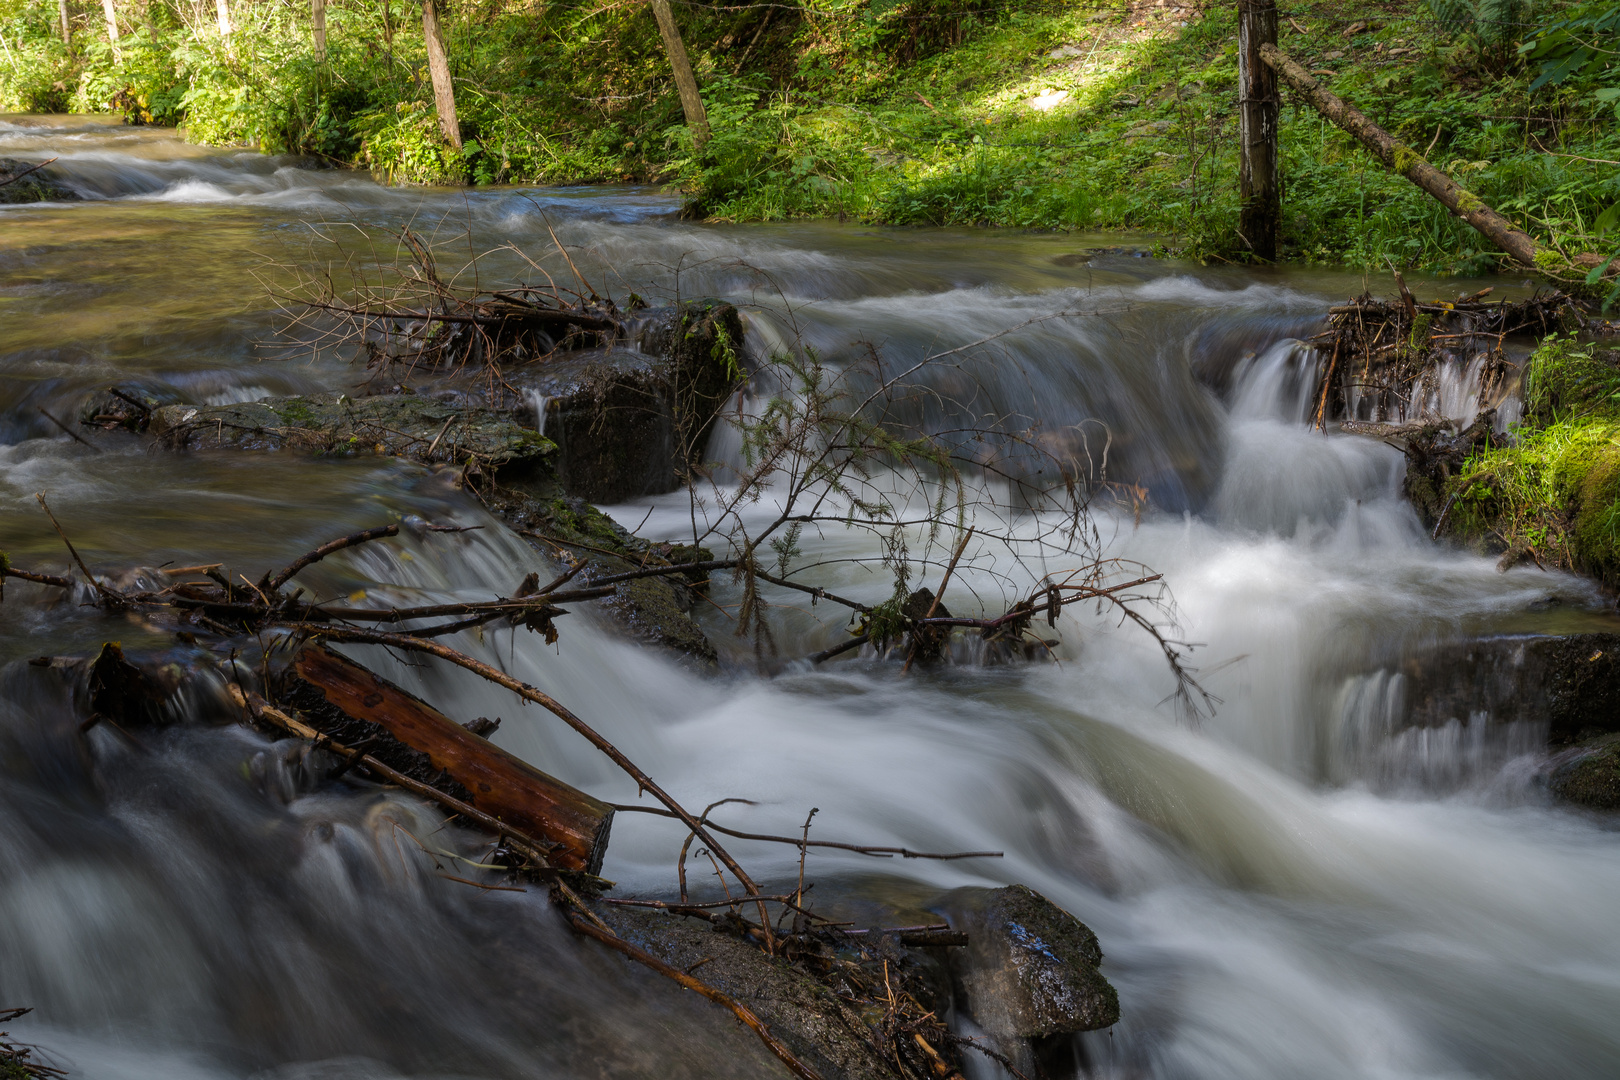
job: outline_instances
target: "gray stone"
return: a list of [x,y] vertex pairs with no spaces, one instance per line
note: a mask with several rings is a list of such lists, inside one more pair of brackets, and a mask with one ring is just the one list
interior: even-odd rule
[[963,956],[953,955],[950,960],[960,981],[967,1008],[974,1021],[999,1040],[1030,1039],[1104,1028],[1119,1022],[1119,1005],[1116,991],[1098,969],[1103,956],[1095,934],[1079,920],[1026,886],[1017,885],[995,890],[962,890],[952,895],[946,906],[952,926],[967,931],[970,940]]

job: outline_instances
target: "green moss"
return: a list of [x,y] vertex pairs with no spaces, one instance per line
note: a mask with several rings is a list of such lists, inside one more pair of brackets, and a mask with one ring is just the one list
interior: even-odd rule
[[1397,143],[1393,150],[1391,166],[1395,171],[1404,175],[1423,159],[1404,144]]
[[1465,189],[1460,189],[1457,193],[1458,212],[1465,214],[1475,212],[1486,208],[1486,204],[1477,196]]

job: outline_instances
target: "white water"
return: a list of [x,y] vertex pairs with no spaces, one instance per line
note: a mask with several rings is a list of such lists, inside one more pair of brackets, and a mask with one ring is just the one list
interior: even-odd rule
[[[1100,416],[1120,435],[1113,468],[1152,485],[1159,510],[1106,522],[1111,551],[1164,571],[1220,711],[1195,729],[1176,717],[1162,658],[1140,633],[1070,607],[1060,620],[1060,664],[911,675],[857,660],[775,676],[694,677],[579,614],[562,621],[558,648],[504,630],[458,643],[566,701],[691,806],[734,795],[758,800],[723,819],[743,828],[790,833],[814,805],[819,836],[934,850],[1003,849],[1005,859],[932,864],[816,854],[809,865],[820,896],[849,892],[915,905],[953,885],[1023,882],[1046,893],[1096,929],[1124,1007],[1120,1026],[1082,1039],[1093,1078],[1607,1078],[1620,1072],[1620,940],[1613,932],[1620,849],[1610,823],[1548,806],[1533,780],[1535,749],[1465,716],[1452,728],[1398,731],[1399,687],[1386,662],[1407,641],[1514,622],[1553,592],[1574,608],[1596,600],[1580,583],[1435,547],[1400,497],[1401,458],[1377,441],[1311,432],[1303,355],[1273,330],[1235,364],[1224,404],[1192,379],[1207,328],[1306,316],[1349,292],[1108,266],[1089,284],[1028,268],[1055,247],[1037,237],[1015,258],[928,233],[867,240],[831,230],[699,230],[565,192],[582,207],[561,232],[617,266],[697,249],[710,261],[683,284],[756,299],[752,341],[791,340],[780,298],[749,295],[752,267],[790,268],[804,337],[835,358],[864,335],[903,355],[948,348],[1064,307],[1119,309],[1104,318],[1055,320],[1008,337],[996,355],[941,376],[951,394],[1069,426]],[[553,930],[536,896],[484,895],[437,879],[390,822],[428,834],[408,803],[322,794],[281,803],[235,776],[279,776],[260,739],[228,729],[169,733],[148,757],[95,733],[117,783],[91,791],[52,728],[65,703],[19,685],[26,668],[13,664],[0,688],[5,774],[0,803],[0,997],[41,1009],[13,1031],[57,1048],[84,1077],[708,1075],[719,1066],[659,1017],[662,997]],[[44,432],[0,449],[0,545],[46,564],[56,542],[27,517],[42,487],[89,549],[268,565],[385,513],[411,515],[401,540],[329,560],[300,579],[321,594],[486,598],[547,564],[442,478],[375,461],[328,464],[91,453]],[[366,656],[459,717],[502,716],[496,742],[611,801],[635,801],[635,786],[548,716],[461,674],[403,668]],[[131,177],[105,210],[148,198],[147,174],[222,186],[231,206],[263,207],[273,188],[363,192],[345,204],[451,206],[333,174],[279,176],[255,158],[133,163],[86,137],[85,168]],[[626,895],[670,890],[680,833],[653,819],[620,815],[604,872]],[[27,622],[0,625],[6,657],[87,646],[109,633],[94,617],[28,610]],[[843,616],[781,594],[784,650],[797,654],[838,639]],[[691,526],[685,499],[669,495],[613,511],[648,536],[679,539]],[[732,850],[762,878],[795,874],[796,852],[738,841]],[[882,598],[881,577],[835,568],[820,579],[835,593]],[[860,539],[807,537],[807,558],[863,551]],[[229,356],[207,363],[245,389],[272,385]],[[420,521],[485,525],[481,532],[429,533]],[[479,196],[509,226],[514,196]],[[730,626],[710,608],[707,629],[724,644]]]

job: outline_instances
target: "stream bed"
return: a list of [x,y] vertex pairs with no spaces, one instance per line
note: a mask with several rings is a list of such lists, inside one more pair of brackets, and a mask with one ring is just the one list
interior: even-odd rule
[[[294,264],[361,274],[386,230],[409,228],[442,244],[439,263],[521,274],[525,255],[562,274],[549,231],[615,297],[724,296],[745,311],[752,352],[809,343],[832,365],[873,348],[901,363],[1002,334],[938,380],[936,400],[1026,416],[1050,431],[1107,433],[1109,478],[1140,493],[1137,507],[1098,510],[1108,552],[1163,571],[1216,712],[1195,725],[1166,701],[1175,684],[1150,638],[1075,607],[1061,617],[1055,662],[914,672],[860,658],[758,675],[731,631],[724,582],[697,616],[728,662],[706,678],[623,638],[582,604],[555,646],[499,629],[462,645],[569,704],[690,807],[739,796],[731,826],[791,834],[813,806],[821,838],[940,851],[1003,850],[1004,858],[935,862],[814,853],[807,871],[830,910],[917,915],[958,885],[1029,884],[1097,932],[1123,1019],[1076,1041],[1080,1075],[1102,1078],[1605,1078],[1620,1074],[1620,837],[1613,818],[1557,807],[1543,789],[1537,745],[1478,716],[1403,733],[1393,672],[1415,651],[1467,636],[1620,630],[1611,602],[1584,581],[1436,546],[1401,495],[1402,455],[1377,440],[1312,431],[1292,340],[1312,333],[1330,305],[1385,282],[1333,271],[1207,267],[1143,258],[1117,237],[865,228],[854,224],[706,225],[680,220],[677,199],[653,189],[399,189],[292,160],[188,146],[169,133],[84,117],[0,117],[0,157],[49,158],[83,201],[0,208],[0,546],[18,566],[66,571],[66,554],[33,497],[40,491],[93,567],[225,562],[253,577],[336,535],[399,520],[400,540],[346,551],[299,578],[324,595],[485,600],[554,565],[438,472],[386,458],[153,452],[134,440],[92,449],[65,435],[87,397],[115,383],[198,406],[320,391],[361,392],[361,367],[290,351],[272,294]],[[0,1004],[36,1007],[11,1030],[89,1078],[754,1076],[758,1061],[720,1059],[689,1018],[703,1008],[548,920],[543,893],[484,892],[442,879],[397,829],[422,809],[373,792],[277,799],[243,778],[269,743],[243,729],[176,725],[132,747],[96,728],[97,784],[54,734],[68,706],[26,679],[27,658],[164,644],[144,624],[62,606],[13,581],[0,608]],[[395,666],[390,674],[458,718],[502,716],[495,742],[602,799],[635,802],[635,785],[553,719],[472,678]],[[656,819],[621,815],[602,870],[623,895],[668,895],[682,833]],[[801,542],[830,590],[876,603],[890,592],[865,538],[830,531]],[[842,616],[780,595],[779,648],[796,657],[842,640]],[[642,537],[690,540],[688,498],[677,492],[604,509]],[[798,852],[739,840],[731,849],[763,883],[793,881]],[[1528,295],[1528,282],[1414,282],[1419,293]],[[983,564],[954,587],[989,594],[1025,567]],[[1472,416],[1466,385],[1448,407]]]

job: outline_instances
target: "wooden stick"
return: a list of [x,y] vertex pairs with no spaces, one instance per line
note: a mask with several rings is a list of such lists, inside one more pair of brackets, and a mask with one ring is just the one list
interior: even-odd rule
[[[737,838],[781,843],[801,847],[808,846],[832,848],[872,855],[900,855],[905,858],[948,860],[983,857],[1003,857],[1005,853],[997,851],[980,851],[949,853],[937,853],[917,852],[901,847],[864,846],[832,841],[812,841],[783,836],[742,832],[722,826],[709,820],[708,825],[717,831]],[[657,816],[676,817],[672,812],[651,807],[622,804],[609,804],[617,811],[652,814]]]
[[365,530],[327,543],[299,557],[268,582],[268,591],[277,591],[291,578],[303,569],[340,550],[379,538],[398,536],[398,525],[391,524],[386,526]]

